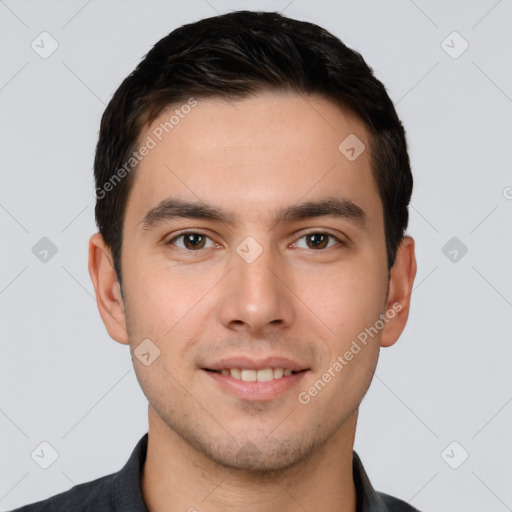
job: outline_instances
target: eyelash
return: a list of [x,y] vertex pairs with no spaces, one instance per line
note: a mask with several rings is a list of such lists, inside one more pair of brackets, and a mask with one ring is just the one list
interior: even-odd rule
[[[175,241],[187,235],[194,234],[207,238],[211,240],[211,237],[199,231],[195,231],[194,230],[182,232],[175,236],[166,242],[165,245],[174,245]],[[321,231],[312,231],[302,235],[298,240],[315,234],[319,234],[326,235],[331,238],[335,240],[340,246],[346,247],[347,245],[344,241],[332,234],[327,232]],[[196,250],[192,250],[185,248],[178,247],[178,249],[181,249],[191,253],[194,252],[198,252],[208,248],[201,248]],[[336,243],[335,245],[321,249],[310,249],[318,252],[335,247]]]

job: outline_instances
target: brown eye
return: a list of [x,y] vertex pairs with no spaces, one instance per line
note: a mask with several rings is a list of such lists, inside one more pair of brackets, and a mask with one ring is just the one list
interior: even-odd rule
[[327,235],[323,233],[312,233],[314,234],[307,235],[306,238],[308,241],[308,246],[311,248],[322,249],[326,247],[328,242],[328,235]]
[[[180,248],[187,250],[192,251],[205,248],[206,241],[210,239],[207,236],[197,232],[186,232],[179,235],[173,238],[167,243],[171,245],[175,245]],[[184,240],[182,245],[175,243],[176,241],[180,240],[180,239]]]
[[205,240],[205,239],[202,235],[195,233],[191,233],[184,235],[184,244],[187,249],[192,249],[203,248]]
[[[328,233],[320,232],[313,232],[305,235],[298,240],[306,239],[306,247],[302,246],[304,248],[314,249],[319,250],[329,248],[337,244],[343,245],[340,239]],[[329,245],[330,238],[336,242]]]

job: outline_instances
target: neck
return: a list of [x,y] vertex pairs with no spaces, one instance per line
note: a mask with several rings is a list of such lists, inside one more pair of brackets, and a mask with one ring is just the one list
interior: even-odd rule
[[149,512],[200,512],[205,509],[211,512],[269,512],[277,510],[284,512],[299,512],[318,509],[318,504],[322,503],[322,510],[328,512],[356,512],[356,495],[352,472],[352,454],[357,416],[357,410],[324,445],[320,447],[305,460],[276,474],[264,474],[227,468],[210,460],[166,426],[150,405],[147,458],[141,476],[142,493]]

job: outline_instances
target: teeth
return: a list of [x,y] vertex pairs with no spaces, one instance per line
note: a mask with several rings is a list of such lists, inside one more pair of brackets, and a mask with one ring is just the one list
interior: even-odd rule
[[259,382],[265,382],[273,380],[274,376],[273,375],[273,370],[270,368],[266,369],[265,369],[257,371],[256,376],[256,380]]
[[231,369],[229,370],[230,372],[232,377],[238,380],[241,380],[241,373],[240,369]]
[[247,369],[232,368],[230,369],[222,369],[221,373],[226,376],[229,375],[234,378],[246,382],[265,382],[280,378],[284,376],[288,376],[292,374],[292,369],[274,368],[276,369],[268,368],[256,371],[257,370]]
[[243,369],[241,371],[241,380],[245,382],[252,382],[256,381],[257,372],[255,370]]
[[273,372],[273,377],[275,378],[279,378],[283,376],[284,372],[285,371],[281,368],[275,368]]

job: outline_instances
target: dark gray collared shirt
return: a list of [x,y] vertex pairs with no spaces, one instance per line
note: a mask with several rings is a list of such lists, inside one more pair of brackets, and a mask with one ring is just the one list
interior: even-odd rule
[[[77,485],[70,489],[47,499],[22,507],[10,512],[148,512],[143,499],[141,488],[141,473],[146,458],[148,434],[146,433],[138,442],[125,466],[118,472],[92,481]],[[357,512],[420,512],[407,503],[385,494],[374,490],[359,458],[354,451],[353,456],[353,473],[357,496]]]

